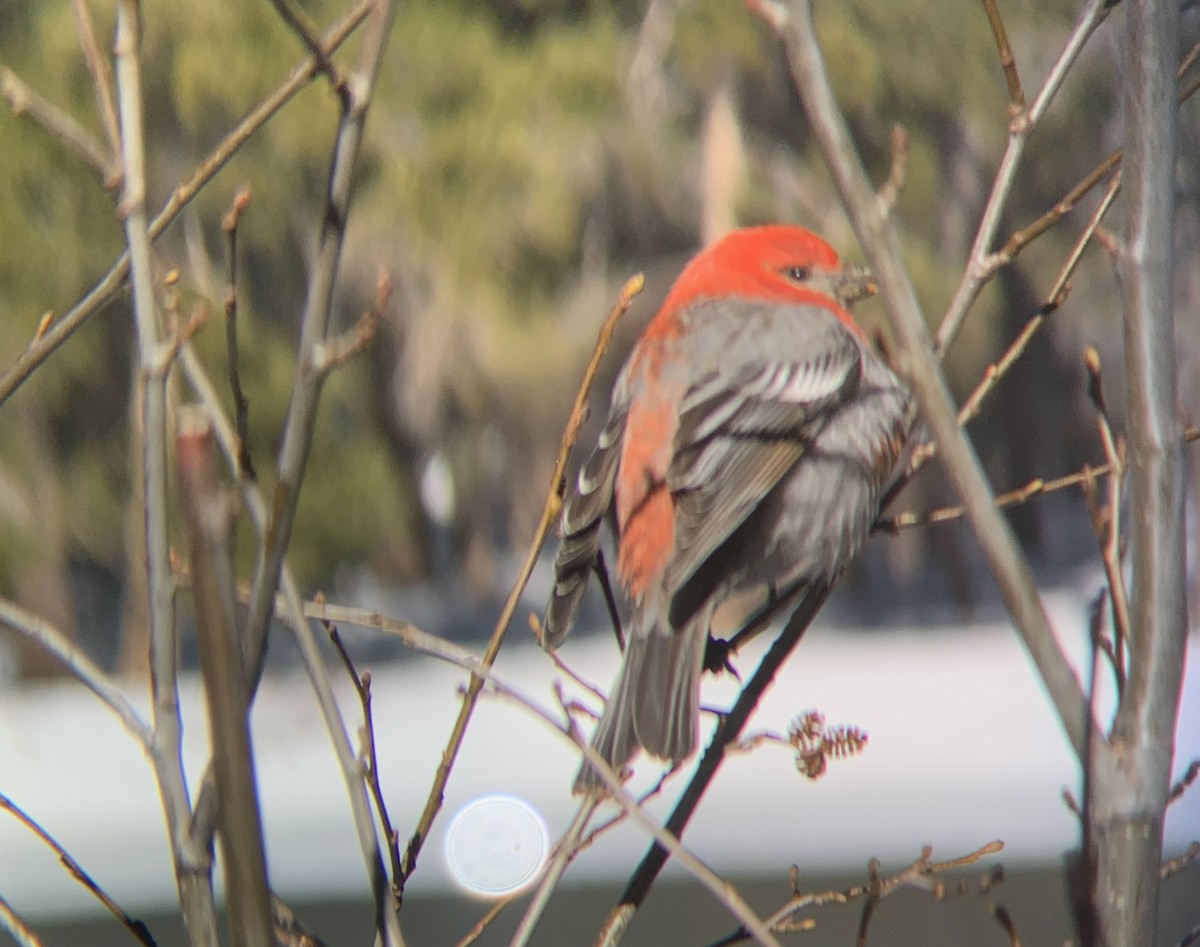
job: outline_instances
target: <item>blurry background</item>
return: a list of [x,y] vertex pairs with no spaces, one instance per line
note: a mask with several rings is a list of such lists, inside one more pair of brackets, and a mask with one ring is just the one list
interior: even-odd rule
[[[688,254],[734,225],[783,220],[816,228],[851,258],[857,252],[804,123],[780,50],[769,30],[731,0],[596,2],[560,0],[447,0],[401,4],[370,121],[341,280],[340,319],[349,324],[371,301],[378,264],[392,271],[397,291],[375,345],[328,384],[289,559],[304,587],[353,604],[378,605],[447,637],[475,641],[488,634],[538,513],[570,400],[602,317],[627,276],[644,270],[648,288],[625,322],[596,387],[590,438],[625,350]],[[0,591],[74,636],[104,666],[144,672],[144,591],[138,582],[142,524],[130,490],[131,327],[127,305],[118,302],[94,318],[0,409]],[[939,315],[959,277],[1006,133],[1006,94],[991,35],[979,6],[942,0],[818,3],[818,24],[835,87],[877,181],[887,176],[892,123],[909,132],[907,180],[896,207],[912,272],[929,318]],[[250,401],[250,447],[267,489],[295,356],[295,332],[336,117],[327,86],[316,81],[253,139],[155,246],[163,269],[180,267],[185,301],[209,299],[215,320],[198,341],[214,378],[224,376],[222,214],[243,181],[255,196],[239,230],[242,376]],[[299,61],[303,50],[266,2],[146,5],[150,206],[156,209],[233,123]],[[27,346],[44,311],[65,312],[122,252],[123,238],[106,193],[53,140],[0,108],[0,365],[9,366]],[[1102,460],[1080,358],[1083,345],[1099,347],[1118,424],[1122,406],[1120,317],[1112,259],[1093,246],[1068,299],[995,392],[972,432],[998,490]],[[848,649],[865,648],[860,633],[907,623],[915,640],[996,617],[991,587],[965,529],[949,525],[878,539],[830,607],[831,635]],[[1118,13],[1095,37],[1030,146],[1001,236],[1043,213],[1120,143]],[[961,398],[1040,304],[1097,194],[990,283],[949,358],[951,381]],[[67,0],[0,0],[0,62],[98,132],[90,83]],[[1068,591],[1079,615],[1100,586],[1094,542],[1081,497],[1072,491],[1022,506],[1012,517],[1043,581]],[[1179,164],[1177,288],[1181,416],[1194,418],[1200,359],[1200,161]],[[1071,26],[1076,2],[1013,0],[1002,7],[1028,94],[1038,86]],[[13,700],[43,693],[17,684],[57,672],[35,649],[0,636],[0,676]],[[896,507],[927,510],[952,498],[931,468]],[[1181,108],[1181,156],[1200,149],[1200,106]],[[362,637],[358,653],[370,661],[404,656],[392,643]],[[316,22],[329,23],[345,5],[318,0],[302,4]],[[20,741],[17,706],[0,718],[0,737]],[[1190,5],[1181,50],[1200,35],[1200,10]],[[113,3],[96,0],[92,7],[106,42]],[[865,324],[883,328],[877,301],[859,307]],[[285,642],[272,650],[278,674],[291,664]],[[536,609],[546,588],[542,571],[527,604]],[[244,564],[254,553],[248,532],[239,545]],[[1107,221],[1119,233],[1120,202]]]
[[[733,225],[780,220],[813,226],[851,257],[857,252],[809,138],[776,41],[739,2],[447,0],[402,4],[372,117],[341,282],[345,322],[370,304],[377,264],[392,270],[398,291],[368,360],[336,375],[326,393],[290,560],[307,588],[451,583],[455,609],[421,618],[456,636],[474,635],[504,586],[502,560],[530,537],[572,391],[617,286],[640,270],[649,283],[596,385],[595,424],[628,343],[688,254]],[[130,325],[126,306],[114,305],[93,320],[0,410],[0,589],[62,628],[86,634],[99,660],[135,668],[143,658],[141,596],[132,584],[141,528],[130,507],[128,429]],[[940,314],[960,273],[1006,132],[1006,95],[986,19],[975,5],[927,0],[899,5],[850,0],[816,9],[833,81],[878,180],[887,176],[891,124],[901,122],[910,135],[907,181],[897,207],[912,270],[929,317]],[[327,87],[312,84],[244,148],[157,245],[163,267],[180,267],[185,296],[211,300],[215,323],[199,339],[215,377],[222,377],[224,252],[218,221],[242,181],[255,195],[241,228],[241,334],[253,456],[268,479],[291,374],[304,276],[335,118]],[[234,121],[283,77],[302,51],[268,4],[179,3],[146,13],[151,208],[160,204]],[[0,111],[0,308],[0,364],[17,358],[46,310],[61,314],[93,284],[124,246],[108,197],[42,130]],[[1099,346],[1117,413],[1122,405],[1119,320],[1112,261],[1096,246],[1075,281],[1071,297],[997,391],[972,431],[1000,490],[1101,460],[1079,355],[1085,343]],[[1036,218],[1119,143],[1113,21],[1100,30],[1032,143],[1002,234]],[[1095,198],[1004,270],[978,304],[948,363],[962,397],[1041,302]],[[0,0],[0,57],[35,89],[99,130],[69,2]],[[968,610],[989,588],[956,526],[881,542],[868,572],[887,580],[886,607],[917,595]],[[1032,503],[1013,514],[1030,553],[1047,568],[1069,567],[1094,554],[1081,503],[1075,495]],[[1030,95],[1065,38],[1075,3],[1007,2],[1003,9]],[[1200,162],[1181,165],[1179,312],[1200,312]],[[1188,410],[1200,370],[1200,319],[1179,318],[1180,384]],[[19,649],[3,663],[9,676],[54,673],[45,660]],[[903,505],[929,508],[947,498],[933,472]],[[1182,108],[1182,155],[1200,147],[1200,110]],[[303,5],[322,24],[344,9],[331,1]],[[93,4],[102,36],[111,27],[112,3]],[[881,324],[879,303],[859,307],[869,326]]]

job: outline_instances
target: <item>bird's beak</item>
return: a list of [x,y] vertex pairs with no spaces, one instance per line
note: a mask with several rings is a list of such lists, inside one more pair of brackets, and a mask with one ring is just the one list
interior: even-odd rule
[[878,290],[878,285],[869,270],[865,267],[849,265],[842,268],[834,277],[834,290],[837,297],[844,307],[848,307],[865,298],[875,295]]

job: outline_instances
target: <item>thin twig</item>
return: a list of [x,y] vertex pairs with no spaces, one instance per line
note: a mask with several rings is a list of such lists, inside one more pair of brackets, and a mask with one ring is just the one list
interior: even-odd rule
[[[1120,172],[1116,171],[1110,180],[1106,193],[1061,266],[1058,274],[1043,304],[1028,320],[1000,358],[985,369],[975,388],[958,410],[958,424],[963,427],[978,416],[984,402],[1023,354],[1032,338],[1050,316],[1054,314],[1066,300],[1071,279],[1087,247],[1093,239],[1099,240],[1102,219],[1111,207],[1120,188]],[[937,452],[936,441],[926,441],[913,449],[905,475],[891,488],[883,506],[886,507]]]
[[[397,925],[393,937],[399,938],[398,922],[392,910],[388,879],[371,821],[371,813],[363,793],[362,774],[349,741],[315,635],[305,619],[304,608],[295,579],[285,563],[281,572],[280,591],[276,603],[276,613],[294,635],[346,784],[361,848],[375,899],[378,927]],[[243,505],[260,537],[265,533],[269,517],[267,505],[257,484],[238,476],[236,435],[233,426],[225,416],[215,389],[190,345],[181,351],[180,364],[191,388],[205,408],[232,475],[237,479]],[[210,846],[216,822],[217,799],[211,766],[204,775],[190,830],[196,846]]]
[[[1104,159],[1073,187],[1052,207],[1031,223],[1011,234],[994,256],[1001,264],[1011,262],[1019,252],[1056,224],[1077,205],[1082,198],[1121,166],[1124,154],[1122,149],[1116,149]],[[1182,104],[1190,99],[1200,88],[1200,79],[1180,88],[1176,103]],[[1200,44],[1196,44],[1175,72],[1178,80],[1200,53]]]
[[990,252],[1030,135],[1039,123],[1086,42],[1109,14],[1111,7],[1109,0],[1088,0],[1059,56],[1030,107],[1014,116],[1010,122],[1008,142],[980,220],[964,273],[938,329],[934,348],[937,353],[944,354],[960,329],[967,314],[983,287],[1008,259]]
[[516,900],[517,895],[510,895],[495,902],[482,917],[458,943],[455,947],[469,947],[477,941],[503,910]]
[[317,345],[312,353],[313,369],[317,374],[326,375],[340,367],[366,348],[374,337],[391,297],[392,287],[390,275],[382,267],[377,276],[375,301],[372,306],[364,312],[351,328],[344,333],[329,339]]
[[[269,94],[232,129],[197,167],[189,178],[177,186],[149,227],[149,238],[156,240],[166,228],[240,149],[250,137],[311,81],[317,70],[311,56],[295,68],[276,90]],[[93,288],[26,350],[0,378],[0,406],[4,403],[21,384],[88,319],[116,297],[129,274],[129,254],[125,251]],[[378,0],[361,0],[326,34],[324,47],[328,52],[337,49],[364,20]]]
[[335,141],[301,327],[297,363],[277,460],[271,519],[256,558],[252,594],[242,636],[250,657],[250,679],[256,683],[261,674],[268,625],[284,557],[290,538],[316,422],[316,410],[326,376],[315,368],[314,352],[327,340],[332,316],[333,292],[349,215],[354,174],[371,99],[394,12],[392,0],[378,0],[372,6],[370,28],[366,30],[355,74],[347,86],[353,93],[342,101],[342,112]]
[[[745,927],[759,944],[779,946],[778,941],[730,883],[722,879],[705,863],[683,846],[675,832],[656,823],[627,791],[618,775],[585,739],[563,706],[565,724],[557,721],[548,713],[496,679],[493,673],[488,673],[489,682],[500,696],[517,702],[576,746],[582,752],[587,763],[603,781],[612,799],[628,813],[630,819],[654,839],[656,846],[664,849],[699,882]],[[581,813],[588,813],[595,804],[596,796],[581,803]]]
[[235,426],[238,442],[237,457],[240,477],[257,480],[248,444],[248,419],[249,403],[241,384],[239,368],[239,348],[237,336],[237,230],[242,215],[250,203],[251,193],[249,186],[244,184],[238,189],[229,210],[223,218],[221,228],[226,237],[227,281],[225,304],[227,356],[229,381],[235,409]]
[[[802,598],[789,593],[780,598],[780,607],[794,608],[790,617],[727,714],[721,718],[687,786],[679,798],[666,824],[666,830],[676,839],[681,838],[695,811],[723,763],[730,749],[736,745],[747,722],[781,666],[794,649],[828,596],[830,586],[806,589]],[[617,905],[610,914],[598,940],[605,947],[611,947],[619,941],[633,916],[642,904],[669,857],[667,849],[657,844],[651,847],[630,877]]]
[[1093,526],[1100,547],[1107,580],[1112,611],[1114,636],[1111,655],[1118,684],[1118,694],[1122,693],[1126,674],[1126,656],[1130,639],[1130,616],[1128,595],[1124,575],[1121,550],[1121,519],[1120,500],[1124,484],[1125,462],[1125,446],[1123,440],[1114,435],[1104,395],[1099,352],[1090,347],[1085,351],[1084,360],[1089,378],[1088,393],[1097,413],[1097,423],[1111,475],[1108,479],[1108,504],[1103,516],[1093,511]]
[[[332,153],[301,325],[297,361],[275,468],[275,482],[269,517],[258,543],[251,595],[241,636],[246,654],[247,684],[252,695],[261,677],[265,659],[268,627],[272,618],[316,426],[318,406],[326,375],[316,367],[315,353],[328,339],[332,317],[334,287],[340,267],[357,165],[369,110],[395,13],[394,0],[375,0],[370,7],[369,18],[353,73],[343,85],[339,98],[341,113]],[[349,792],[352,816],[371,883],[376,912],[376,930],[386,947],[394,947],[403,941],[357,757],[350,748],[344,725],[318,650],[302,629],[296,634]],[[299,599],[291,596],[291,617],[301,625]]]
[[303,12],[295,7],[289,0],[271,0],[273,6],[287,25],[298,37],[312,56],[319,72],[327,76],[331,86],[340,97],[345,95],[344,79],[330,57],[325,51],[314,27]]
[[[900,343],[899,366],[915,390],[924,418],[938,443],[946,468],[966,505],[967,513],[1017,628],[1046,685],[1071,745],[1082,760],[1092,725],[1082,688],[1055,635],[1035,582],[1010,527],[994,506],[994,498],[977,457],[958,425],[950,394],[939,367],[909,275],[904,267],[895,230],[889,221],[882,217],[832,90],[816,38],[809,0],[794,0],[783,34],[792,73],[813,130],[868,261]],[[1091,1],[1086,14],[1029,113],[1033,124],[1062,78],[1059,74],[1103,15],[1096,0]],[[990,217],[997,214],[1012,178],[1005,184],[1001,171],[975,247],[990,245]],[[1020,148],[1010,136],[1010,150],[1019,154]],[[970,278],[963,285],[976,285]]]
[[[927,881],[943,873],[976,864],[985,857],[999,853],[1005,847],[1002,841],[993,841],[968,854],[941,862],[930,861],[931,850],[927,847],[919,858],[892,876],[881,877],[878,872],[878,862],[872,858],[868,871],[868,881],[845,889],[814,892],[801,892],[796,889],[798,871],[793,867],[793,896],[776,912],[765,919],[770,929],[779,933],[812,928],[812,923],[797,922],[795,916],[798,911],[833,904],[846,904],[863,897],[877,903],[905,887],[917,887],[940,899],[952,892],[943,886],[930,886]],[[745,941],[749,938],[748,932],[740,929],[709,945],[712,947],[724,947]],[[978,886],[985,891],[996,881],[996,872],[986,874]],[[970,889],[964,886],[954,892],[964,894]]]
[[[1123,693],[1125,681],[1124,657],[1119,659],[1113,637],[1106,633],[1104,617],[1106,613],[1106,606],[1111,600],[1109,589],[1106,585],[1099,590],[1089,610],[1089,632],[1092,645],[1105,655],[1113,672],[1118,695]],[[1090,481],[1085,484],[1085,494],[1090,512],[1094,506],[1095,487]]]
[[[759,930],[753,915],[730,886],[718,878],[693,855],[685,851],[672,832],[655,824],[623,787],[617,775],[589,745],[564,709],[565,722],[559,720],[505,681],[464,648],[425,632],[408,622],[391,618],[377,612],[316,601],[304,604],[305,615],[320,621],[374,628],[395,637],[408,648],[457,666],[485,682],[497,696],[516,703],[585,755],[590,765],[597,770],[615,800],[642,829],[652,835],[657,845],[663,845],[741,921],[748,921],[750,930]],[[768,933],[763,942],[774,943]]]
[[1164,880],[1200,858],[1200,841],[1193,841],[1180,856],[1164,861],[1160,868],[1159,875],[1161,880]]
[[1009,116],[1011,121],[1018,121],[1025,112],[1025,97],[1006,29],[995,0],[983,0],[983,4],[996,45],[1001,67],[1004,73],[1009,93]]
[[[581,688],[601,702],[605,702],[608,696],[597,686],[584,678],[566,663],[558,651],[551,651],[546,653],[557,669]],[[530,612],[529,619],[529,625],[536,638],[540,639],[542,635],[541,622],[536,614]]]
[[35,820],[5,794],[0,793],[0,809],[8,811],[36,835],[45,844],[54,851],[62,865],[72,877],[90,891],[121,924],[141,943],[147,947],[156,947],[156,943],[145,924],[140,920],[130,917],[99,885],[59,843]]
[[[628,280],[622,289],[617,302],[602,325],[594,351],[585,371],[564,432],[541,515],[523,565],[512,587],[481,659],[483,668],[490,668],[495,661],[521,597],[545,541],[561,510],[564,473],[568,457],[586,415],[587,399],[601,360],[607,349],[618,322],[645,283],[640,274]],[[405,850],[402,875],[399,882],[401,890],[416,867],[418,857],[442,803],[445,786],[462,743],[482,686],[482,678],[472,677],[464,694],[458,717],[441,758],[423,811]]]
[[242,654],[236,631],[235,586],[231,555],[232,508],[216,470],[210,425],[199,407],[187,406],[180,411],[175,453],[183,511],[187,520],[200,659],[211,739],[213,767],[221,802],[218,815],[223,870],[231,925],[236,943],[266,947],[273,944],[273,924],[252,743],[249,730],[249,704],[243,683]]
[[1064,261],[1043,305],[1021,330],[1000,359],[986,370],[976,387],[961,407],[958,414],[959,425],[965,425],[978,416],[983,401],[1023,353],[1033,335],[1050,315],[1056,311],[1065,300],[1070,281],[1087,247],[1095,235],[1100,223],[1114,201],[1120,186],[1119,171],[1111,180],[1103,198]]
[[[609,818],[595,825],[579,842],[577,851],[582,851],[589,847],[599,838],[626,820],[628,816],[626,810],[622,809]],[[658,797],[669,780],[681,770],[676,766],[663,770],[653,785],[648,789],[642,792],[637,798],[638,805],[644,807],[649,802]]]
[[[600,801],[596,795],[589,795],[580,801],[575,815],[543,870],[541,881],[537,887],[510,943],[510,947],[527,947],[541,917],[568,864],[574,856],[591,817]],[[570,729],[577,732],[560,687],[556,681],[555,691]]]
[[110,186],[111,159],[99,141],[70,115],[34,91],[10,68],[0,63],[0,95],[7,100],[14,114],[32,121],[63,145],[87,166],[103,186]]
[[908,134],[902,125],[894,124],[891,133],[891,162],[888,177],[878,191],[877,197],[881,214],[886,217],[891,214],[906,180],[909,145]]
[[114,681],[56,628],[44,620],[22,609],[7,599],[0,598],[0,625],[37,644],[49,653],[74,677],[97,697],[120,721],[125,728],[139,743],[145,752],[150,753],[152,736],[150,727]]
[[44,947],[43,942],[17,913],[7,901],[0,894],[0,927],[8,931],[14,938],[18,947]]
[[998,924],[1003,928],[1009,939],[1010,947],[1022,947],[1023,943],[1014,921],[1006,907],[1000,903],[992,906],[992,913]]
[[[1015,507],[1038,497],[1072,487],[1079,486],[1084,487],[1089,479],[1112,476],[1113,469],[1108,463],[1097,465],[1085,465],[1081,470],[1052,479],[1035,478],[1024,485],[996,496],[995,501],[997,508],[1004,509]],[[902,529],[921,527],[958,520],[967,514],[963,505],[952,505],[925,512],[904,512],[879,517],[874,528],[886,532],[896,532]],[[1185,445],[1200,440],[1200,430],[1188,427],[1181,436],[1179,441]]]
[[398,834],[389,815],[380,780],[376,737],[372,707],[371,675],[369,671],[359,674],[335,624],[325,619],[322,623],[344,666],[353,683],[360,702],[363,715],[362,739],[365,756],[365,777],[372,796],[387,846],[393,882],[393,896],[396,897],[394,880],[400,873]]
[[112,66],[107,56],[101,52],[87,0],[73,0],[73,6],[81,48],[91,76],[98,110],[107,138],[111,155],[110,162],[114,167],[106,186],[116,188],[120,183],[121,172],[119,162],[122,150],[120,129],[115,100]]
[[1200,759],[1193,759],[1189,765],[1183,776],[1172,785],[1168,795],[1168,805],[1178,800],[1190,787],[1200,774]]

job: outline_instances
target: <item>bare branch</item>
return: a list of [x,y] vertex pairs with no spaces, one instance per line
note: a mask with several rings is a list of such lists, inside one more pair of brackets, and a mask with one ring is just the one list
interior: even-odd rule
[[[1035,478],[1024,485],[996,496],[996,506],[1001,509],[1013,508],[1038,497],[1075,486],[1085,486],[1091,480],[1112,476],[1113,470],[1110,464],[1104,463],[1096,466],[1086,465],[1079,471],[1051,479]],[[922,513],[904,512],[880,517],[875,526],[878,530],[895,533],[904,528],[922,527],[957,520],[967,515],[963,505],[953,505]],[[1188,427],[1179,440],[1182,444],[1193,443],[1200,439],[1200,430]]]
[[[973,890],[985,891],[1003,877],[1000,869],[993,869],[972,887],[964,883],[952,889],[935,879],[943,873],[976,864],[985,857],[996,854],[1003,850],[1005,844],[997,839],[965,855],[940,862],[931,861],[932,850],[927,847],[919,858],[897,873],[886,877],[879,875],[878,860],[872,859],[868,869],[868,881],[842,890],[803,892],[797,890],[798,869],[792,868],[792,898],[766,920],[769,929],[779,933],[810,929],[815,925],[811,919],[800,919],[795,916],[801,910],[833,904],[846,904],[861,898],[867,898],[864,911],[905,887],[925,891],[939,900],[954,894],[965,894]],[[726,947],[750,939],[747,931],[740,929],[713,943],[710,947]]]
[[892,127],[891,138],[891,163],[888,177],[877,194],[880,212],[884,217],[890,216],[906,180],[909,147],[908,134],[902,125],[897,124]]
[[[184,182],[177,186],[164,206],[149,226],[150,239],[157,239],[166,228],[258,129],[277,113],[293,96],[308,84],[316,73],[315,63],[309,58],[296,67],[277,89],[266,97],[235,126]],[[0,404],[4,403],[21,384],[90,317],[115,298],[129,274],[129,254],[123,253],[100,281],[42,336],[35,341],[0,378]],[[340,46],[363,21],[374,6],[377,0],[360,0],[326,35],[324,49],[331,51]]]
[[[794,649],[831,591],[828,586],[807,589],[800,597],[792,589],[784,593],[775,605],[776,610],[792,609],[791,616],[728,712],[721,717],[690,781],[679,798],[666,825],[666,831],[676,838],[680,838],[729,751],[735,747],[748,720],[779,669]],[[617,943],[631,919],[643,902],[668,859],[668,851],[657,843],[649,850],[631,876],[617,906],[610,914],[599,941],[609,947]],[[761,618],[753,615],[745,627],[750,628]],[[740,640],[741,632],[733,640]]]
[[[346,785],[359,842],[375,899],[377,930],[391,929],[394,942],[402,943],[387,877],[363,788],[363,775],[347,735],[314,633],[305,619],[303,604],[294,578],[285,563],[281,571],[280,593],[276,601],[276,611],[295,637]],[[195,395],[204,406],[233,476],[238,477],[236,433],[223,412],[216,391],[189,345],[181,351],[180,364]],[[217,798],[211,766],[204,776],[190,830],[195,845],[210,846],[216,823]],[[238,478],[241,500],[259,536],[265,533],[269,519],[267,505],[257,485],[246,478]]]
[[[320,621],[374,628],[395,636],[408,648],[457,666],[483,681],[499,696],[516,703],[582,752],[601,775],[616,801],[641,828],[651,834],[659,845],[665,845],[695,877],[711,891],[739,920],[751,922],[748,929],[755,930],[753,915],[732,889],[692,855],[684,850],[672,830],[657,826],[623,787],[618,777],[588,744],[564,710],[565,722],[561,722],[501,678],[466,649],[427,633],[408,622],[391,618],[380,613],[317,601],[304,604],[305,614]],[[774,942],[768,933],[765,943]]]
[[273,6],[287,25],[298,37],[308,50],[314,61],[319,72],[327,76],[332,87],[339,96],[345,96],[344,80],[333,61],[325,51],[314,27],[304,13],[298,9],[288,0],[271,0]]
[[[914,389],[952,479],[965,502],[967,512],[1014,622],[1046,685],[1073,748],[1082,760],[1092,724],[1082,687],[1057,641],[1028,565],[1021,554],[1011,528],[996,509],[993,496],[976,455],[959,427],[949,391],[938,366],[916,295],[902,261],[896,235],[889,221],[882,217],[830,87],[815,34],[809,0],[794,0],[783,34],[793,75],[807,114],[867,259],[880,285],[882,297],[901,344],[901,370]],[[1086,17],[1076,31],[1079,45],[1094,26]],[[1044,102],[1055,87],[1049,79],[1037,101]],[[996,185],[993,200],[998,203],[1008,187]],[[983,224],[976,247],[990,244],[990,235],[983,240]],[[1010,150],[1021,150],[1010,137]],[[1088,10],[1100,5],[1091,1]]]
[[239,471],[237,476],[257,480],[248,444],[248,419],[249,403],[241,385],[239,366],[239,349],[237,337],[237,230],[242,215],[250,204],[251,192],[249,185],[243,184],[238,190],[228,211],[222,220],[221,228],[226,237],[227,275],[227,285],[225,303],[227,356],[229,381],[235,409],[235,423],[238,444],[237,453]]
[[386,270],[381,269],[377,277],[375,302],[365,311],[351,328],[341,335],[329,339],[317,345],[313,352],[313,371],[324,376],[339,368],[370,344],[390,300],[392,289],[391,279]]
[[325,619],[322,623],[353,683],[361,705],[363,716],[362,738],[366,760],[365,777],[374,802],[387,847],[393,881],[393,896],[396,896],[394,880],[401,875],[398,837],[386,805],[379,776],[379,766],[372,708],[371,675],[369,671],[359,674],[344,644],[335,624]]
[[[510,947],[527,947],[544,911],[568,864],[577,850],[588,823],[599,803],[599,797],[591,795],[581,800],[577,811],[542,873],[542,878],[510,943]],[[569,729],[574,734],[578,733],[560,689],[556,682],[556,693]],[[632,811],[623,807],[624,812],[628,814]]]
[[4,898],[0,894],[0,926],[9,932],[15,940],[18,947],[44,947],[43,941],[39,938]]
[[1173,784],[1168,794],[1168,804],[1174,803],[1187,791],[1200,774],[1200,759],[1193,759],[1189,765],[1183,776]]
[[[1124,152],[1117,148],[1063,196],[1053,207],[1027,226],[1012,233],[1001,248],[993,255],[999,264],[1011,262],[1019,252],[1057,223],[1076,206],[1083,197],[1120,168]],[[1200,42],[1192,48],[1176,70],[1176,78],[1180,78],[1200,54]],[[1190,99],[1200,88],[1200,79],[1180,88],[1176,101],[1181,105]],[[1097,233],[1103,243],[1103,228]]]
[[1111,9],[1110,0],[1088,0],[1058,58],[1029,109],[1013,116],[1010,125],[1008,142],[980,221],[964,274],[937,332],[935,348],[938,353],[944,353],[957,334],[969,310],[984,285],[1007,260],[991,255],[991,248],[1030,134],[1038,124],[1083,47],[1096,29],[1107,17]]
[[1020,119],[1026,110],[1025,98],[1015,61],[1004,24],[995,0],[983,0],[983,4],[996,45],[1001,67],[1004,73],[1009,93],[1009,118],[1014,122]]
[[[1120,188],[1120,175],[1119,170],[1110,180],[1105,195],[1062,265],[1055,281],[1043,304],[1026,323],[1000,358],[985,369],[975,388],[958,411],[958,424],[963,427],[978,416],[985,400],[1025,351],[1030,341],[1046,320],[1058,310],[1067,298],[1070,281],[1087,247],[1094,238],[1099,240],[1100,223],[1111,207]],[[936,453],[936,441],[926,441],[914,450],[902,482],[892,489],[891,496],[897,495],[900,487],[911,479]]]
[[1188,847],[1183,854],[1175,858],[1169,859],[1160,866],[1159,874],[1160,880],[1164,880],[1200,858],[1200,841],[1193,841]]
[[1111,656],[1118,683],[1119,693],[1123,693],[1126,676],[1126,654],[1130,636],[1130,614],[1121,551],[1121,514],[1120,505],[1125,469],[1125,443],[1114,435],[1104,396],[1099,353],[1093,348],[1087,348],[1084,359],[1089,378],[1088,392],[1097,412],[1098,427],[1111,475],[1108,480],[1108,501],[1106,511],[1101,515],[1089,480],[1087,486],[1094,530],[1100,545],[1112,608],[1114,637]]
[[86,165],[104,187],[110,185],[111,158],[94,136],[67,113],[35,92],[8,67],[0,64],[0,93],[8,102],[14,114],[33,122],[62,144]]
[[161,333],[154,289],[145,207],[145,144],[143,138],[143,95],[141,73],[141,10],[137,0],[121,0],[117,12],[117,88],[123,143],[124,190],[119,209],[125,229],[133,297],[141,416],[135,421],[135,437],[142,445],[140,460],[149,598],[151,689],[153,709],[152,758],[165,814],[186,929],[194,940],[211,943],[217,938],[215,909],[206,852],[192,846],[187,830],[191,815],[188,789],[182,763],[182,730],[177,687],[178,658],[167,522],[167,436],[168,427],[166,373],[155,368],[160,361]]
[[201,665],[205,688],[214,771],[220,799],[218,815],[226,893],[235,940],[242,944],[269,947],[273,944],[271,908],[253,752],[249,729],[249,707],[243,682],[242,655],[236,632],[234,579],[231,558],[232,509],[219,480],[212,455],[212,433],[200,409],[193,407],[181,410],[175,449],[181,497],[190,536],[191,564]]
[[[643,278],[640,274],[628,280],[622,289],[617,302],[602,325],[594,351],[586,368],[563,435],[541,516],[522,567],[505,603],[481,660],[483,668],[490,668],[494,663],[544,542],[558,517],[562,502],[564,472],[568,457],[586,415],[588,396],[600,363],[609,345],[617,324],[643,286]],[[438,766],[424,809],[404,853],[402,877],[398,880],[401,891],[416,867],[418,857],[442,803],[444,789],[458,753],[482,686],[482,678],[473,677],[467,687],[459,714]]]
[[360,149],[368,110],[394,11],[392,0],[380,0],[372,5],[370,21],[355,73],[348,82],[334,149],[300,333],[299,354],[277,462],[271,517],[256,559],[252,594],[242,635],[250,657],[250,680],[256,683],[261,674],[267,630],[299,499],[299,492],[315,429],[317,408],[325,376],[315,368],[314,354],[327,338],[332,312],[333,294],[349,212],[354,169]]
[[498,916],[506,908],[516,900],[516,895],[511,895],[495,902],[484,915],[458,943],[455,947],[468,947],[477,942],[487,928]]
[[1092,760],[1089,775],[1087,850],[1096,933],[1102,943],[1149,944],[1154,940],[1164,811],[1169,792],[1173,742],[1180,695],[1187,630],[1184,482],[1178,433],[1173,291],[1174,262],[1172,245],[1175,197],[1177,91],[1175,77],[1161,65],[1173,59],[1179,38],[1180,6],[1151,0],[1128,0],[1126,53],[1122,73],[1125,127],[1124,180],[1127,201],[1123,250],[1119,259],[1123,303],[1131,498],[1132,584],[1130,590],[1129,674],[1112,725],[1111,752]]
[[66,670],[105,704],[146,752],[150,752],[152,738],[151,729],[113,680],[98,667],[57,629],[42,619],[25,611],[10,601],[0,598],[0,625],[36,643],[56,658]]
[[131,917],[109,896],[63,847],[35,820],[5,794],[0,793],[0,808],[9,812],[28,828],[57,855],[61,864],[73,878],[89,890],[120,923],[141,943],[147,947],[156,947],[156,943],[145,924],[141,921]]
[[[73,6],[81,48],[91,76],[99,114],[103,124],[112,157],[109,162],[117,162],[122,151],[121,138],[113,85],[113,70],[108,57],[101,52],[87,0],[73,0]],[[110,180],[106,182],[106,186],[117,187],[120,183],[121,168],[117,165],[113,170]]]
[[[730,883],[722,879],[702,861],[681,844],[676,833],[657,824],[639,805],[623,786],[619,777],[599,754],[587,742],[564,709],[565,725],[559,723],[546,712],[511,688],[498,682],[493,672],[488,672],[488,680],[499,696],[513,700],[561,734],[581,750],[587,762],[602,780],[616,803],[627,812],[630,819],[647,833],[698,881],[747,929],[758,943],[778,947],[778,942],[763,922],[749,907]],[[581,803],[580,818],[585,822],[598,797],[593,796]]]

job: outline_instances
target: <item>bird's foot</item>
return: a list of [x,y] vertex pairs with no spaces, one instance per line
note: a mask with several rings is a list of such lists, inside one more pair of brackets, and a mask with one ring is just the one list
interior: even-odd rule
[[703,666],[704,670],[712,673],[727,672],[732,674],[740,683],[741,679],[736,669],[731,662],[731,657],[735,652],[728,640],[709,636],[707,641]]

